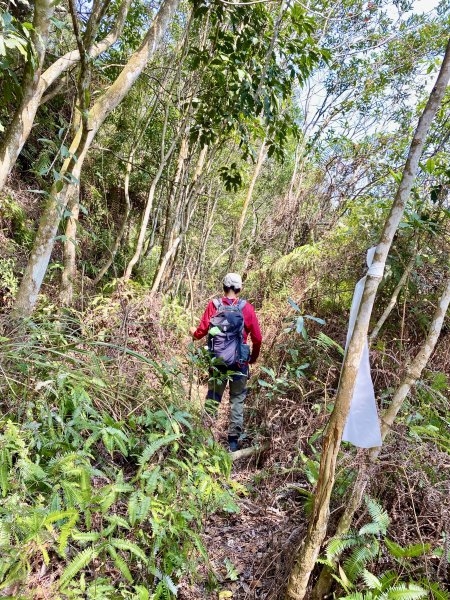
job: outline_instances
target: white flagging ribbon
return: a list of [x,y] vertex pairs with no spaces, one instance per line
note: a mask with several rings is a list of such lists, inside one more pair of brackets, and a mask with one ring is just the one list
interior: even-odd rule
[[[368,340],[366,339],[357,376],[349,412],[342,439],[360,448],[367,448],[378,447],[382,445],[380,424],[379,422],[374,390],[370,369]],[[356,284],[350,314],[349,325],[346,343],[346,352],[353,332],[366,281],[366,275]],[[375,247],[368,249],[367,256],[368,274],[379,277],[383,275],[383,267],[372,263],[376,248]]]

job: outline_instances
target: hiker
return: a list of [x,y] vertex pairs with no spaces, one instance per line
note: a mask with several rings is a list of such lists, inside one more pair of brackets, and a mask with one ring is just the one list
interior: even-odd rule
[[[233,372],[229,380],[231,411],[228,439],[229,447],[231,452],[238,450],[239,446],[239,437],[243,431],[243,417],[244,403],[247,392],[247,383],[249,375],[249,364],[255,363],[259,355],[262,339],[259,323],[253,305],[238,297],[242,287],[242,279],[238,273],[229,273],[224,277],[223,284],[224,296],[209,302],[198,327],[190,327],[190,333],[197,341],[208,334],[208,348],[213,357],[217,359],[217,368],[220,375]],[[214,402],[216,407],[220,403],[227,384],[225,377],[219,381],[215,375],[209,379],[207,399]],[[251,336],[252,348],[247,344],[247,336]]]

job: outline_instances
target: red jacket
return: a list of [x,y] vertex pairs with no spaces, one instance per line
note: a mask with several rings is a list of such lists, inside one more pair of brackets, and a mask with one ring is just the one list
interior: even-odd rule
[[[250,359],[250,363],[255,363],[259,355],[262,341],[262,336],[258,319],[254,308],[252,304],[247,302],[242,310],[244,321],[244,340],[245,344],[249,335],[252,343],[252,351]],[[217,311],[212,300],[208,304],[197,329],[193,335],[194,339],[202,339],[208,332],[211,318],[216,315]],[[238,300],[222,297],[222,303],[231,305]]]

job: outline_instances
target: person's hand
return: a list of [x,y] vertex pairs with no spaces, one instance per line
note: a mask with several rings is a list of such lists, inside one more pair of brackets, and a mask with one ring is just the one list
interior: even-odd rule
[[190,326],[189,332],[191,336],[195,336],[194,335],[196,331],[196,328],[192,326],[191,328]]

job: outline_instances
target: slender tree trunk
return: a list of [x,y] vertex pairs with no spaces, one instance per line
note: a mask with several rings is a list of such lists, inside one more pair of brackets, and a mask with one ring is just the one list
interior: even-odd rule
[[264,140],[261,145],[256,164],[244,202],[241,213],[234,232],[233,239],[233,244],[229,262],[229,268],[232,269],[237,261],[240,243],[248,208],[252,198],[254,188],[266,156],[266,145]]
[[79,190],[78,190],[68,204],[68,209],[72,212],[67,221],[64,244],[64,268],[62,273],[60,295],[60,300],[63,306],[71,306],[73,299],[73,294],[74,284],[76,277],[76,238],[79,213],[79,197],[78,199]]
[[334,485],[336,464],[344,427],[348,414],[364,344],[367,336],[370,319],[377,289],[382,278],[387,257],[410,194],[430,125],[442,101],[450,76],[450,43],[449,41],[438,78],[418,123],[411,145],[399,187],[381,236],[373,261],[368,273],[361,303],[354,329],[344,361],[334,407],[324,438],[318,479],[313,510],[310,518],[307,535],[302,545],[288,584],[287,598],[294,600],[303,600],[307,592],[309,578],[316,562],[326,533],[329,514],[330,497]]
[[0,148],[0,191],[2,190],[18,154],[17,148],[20,144],[23,130],[30,131],[39,102],[36,92],[38,88],[47,47],[50,25],[55,6],[54,0],[35,0],[34,5],[33,28],[31,32],[31,42],[35,56],[29,58],[26,65],[21,86],[21,100],[13,117],[5,132]]
[[182,137],[179,151],[176,169],[170,194],[167,203],[165,224],[160,256],[152,285],[152,292],[158,290],[163,275],[168,262],[173,252],[171,248],[177,238],[174,234],[175,222],[177,218],[178,208],[180,201],[179,199],[174,211],[173,205],[179,191],[179,188],[183,173],[185,162],[187,158],[189,145],[187,134]]
[[[6,131],[0,146],[0,191],[2,190],[11,171],[30,133],[35,117],[38,108],[42,102],[45,92],[64,72],[80,61],[80,53],[78,49],[71,51],[58,59],[42,73],[42,69],[48,38],[48,30],[55,3],[48,0],[39,0],[35,5],[35,20],[39,19],[39,23],[34,23],[34,31],[31,38],[36,38],[35,45],[38,58],[38,65],[34,71],[31,65],[27,66],[27,70],[22,87],[23,91],[23,97]],[[117,41],[122,32],[131,0],[123,0],[118,13],[118,17],[114,27],[106,37],[93,47],[91,54],[93,58],[97,57]]]
[[219,189],[214,196],[214,200],[210,209],[211,210],[207,210],[204,228],[203,232],[202,239],[199,249],[198,256],[193,273],[192,274],[192,278],[195,279],[197,275],[202,273],[206,250],[208,242],[214,223],[213,223],[216,207],[218,202],[219,194]]
[[414,268],[416,261],[416,255],[412,256],[405,269],[390,299],[390,300],[383,313],[376,324],[372,332],[369,337],[369,344],[374,341],[385,322],[388,318],[394,307],[395,306],[400,292]]
[[131,207],[131,203],[129,193],[129,182],[132,169],[132,156],[136,147],[135,146],[130,155],[129,160],[126,166],[126,172],[124,182],[124,188],[125,206],[117,233],[113,244],[109,252],[109,256],[99,271],[93,283],[95,287],[99,283],[110,267],[113,263],[120,246],[123,237],[125,232]]
[[[160,282],[164,283],[171,279],[174,273],[180,251],[183,246],[194,213],[196,208],[196,202],[199,192],[199,185],[204,167],[208,148],[208,146],[204,146],[200,152],[197,162],[190,184],[187,186],[185,194],[181,196],[180,201],[177,207],[178,212],[173,233],[171,237],[171,242],[176,237],[180,236],[180,241],[175,252],[171,254],[170,260],[166,265],[166,269]],[[212,166],[210,162],[207,171]]]
[[[70,149],[71,157],[67,159],[63,167],[63,175],[72,175],[78,182],[82,165],[88,150],[96,134],[106,118],[124,98],[155,52],[164,33],[171,19],[179,4],[179,0],[163,0],[159,10],[140,47],[131,57],[115,81],[92,107],[88,114],[89,127],[87,131],[79,132],[73,142]],[[47,204],[42,215],[32,252],[20,286],[13,311],[16,316],[28,316],[32,313],[48,264],[54,243],[54,238],[64,209],[68,199],[68,191],[74,188],[74,184],[63,180],[64,184],[61,190],[57,181],[51,189]],[[72,157],[76,153],[76,160]]]
[[[448,276],[444,285],[444,290],[437,307],[427,336],[421,348],[408,368],[400,385],[397,389],[390,405],[383,415],[382,422],[382,441],[386,438],[404,401],[412,388],[420,378],[434,350],[440,335],[444,321],[450,302],[450,276]],[[340,537],[346,534],[350,528],[355,514],[361,504],[370,476],[369,463],[374,463],[379,455],[381,448],[374,448],[369,451],[364,451],[365,460],[359,468],[358,475],[349,497],[349,501],[338,523],[335,536]],[[311,600],[320,600],[329,594],[333,581],[331,568],[324,567],[312,592]]]
[[175,148],[180,135],[185,126],[182,126],[167,152],[164,151],[166,128],[167,128],[168,110],[166,112],[162,139],[160,164],[157,172],[151,184],[144,212],[142,217],[140,229],[135,251],[127,266],[123,277],[124,281],[128,281],[131,276],[133,268],[139,260],[141,256],[148,224],[153,205],[156,188],[164,170]]

